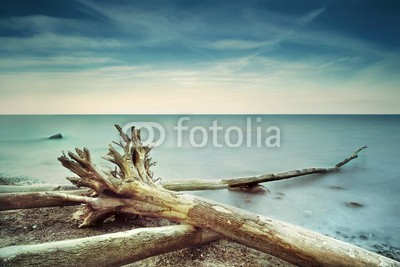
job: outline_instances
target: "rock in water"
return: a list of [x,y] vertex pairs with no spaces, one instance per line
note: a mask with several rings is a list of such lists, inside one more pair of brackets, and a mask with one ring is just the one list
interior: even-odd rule
[[53,135],[48,138],[50,139],[62,139],[63,137],[61,133],[59,133],[54,135]]
[[364,205],[357,202],[350,202],[346,203],[347,206],[353,208],[360,208],[364,207]]

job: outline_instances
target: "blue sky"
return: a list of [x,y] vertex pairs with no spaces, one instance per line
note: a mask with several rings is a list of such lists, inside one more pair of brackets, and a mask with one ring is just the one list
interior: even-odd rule
[[0,114],[29,113],[243,113],[400,113],[400,13],[400,1],[339,0],[325,1],[274,1],[270,0],[246,1],[133,1],[45,0],[29,0],[0,1]]

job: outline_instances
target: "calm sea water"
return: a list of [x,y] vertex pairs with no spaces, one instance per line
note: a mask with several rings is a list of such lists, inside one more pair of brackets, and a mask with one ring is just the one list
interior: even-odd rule
[[[94,115],[60,115],[36,116],[0,116],[0,175],[11,177],[26,177],[52,183],[66,183],[65,177],[72,175],[56,160],[62,151],[72,150],[76,147],[88,147],[99,167],[107,167],[107,163],[99,157],[107,153],[107,144],[119,138],[113,124],[123,125],[133,122],[156,122],[165,129],[165,141],[151,152],[157,164],[154,169],[155,176],[163,179],[194,178],[215,179],[256,175],[309,167],[330,167],[348,156],[359,147],[367,144],[369,148],[361,152],[358,158],[348,164],[339,172],[326,175],[313,175],[265,184],[271,193],[264,195],[251,195],[224,190],[192,192],[197,195],[213,199],[248,210],[299,225],[375,251],[390,251],[400,254],[400,193],[400,116],[300,115],[191,115],[182,123],[186,128],[181,132],[182,147],[178,147],[178,131],[174,129],[183,115]],[[272,142],[276,147],[266,146],[264,140],[277,135],[277,131],[267,132],[268,127],[278,127],[280,131],[280,143]],[[48,140],[49,136],[61,132],[65,138],[57,140]],[[350,202],[361,203],[363,207],[357,208],[346,206]],[[193,147],[191,140],[198,145],[207,138],[205,147]],[[215,120],[219,131],[210,130]],[[149,131],[143,131],[144,140],[149,136]],[[229,142],[239,147],[228,147]],[[159,132],[155,131],[155,138],[159,138]],[[261,140],[261,146],[256,145]]]

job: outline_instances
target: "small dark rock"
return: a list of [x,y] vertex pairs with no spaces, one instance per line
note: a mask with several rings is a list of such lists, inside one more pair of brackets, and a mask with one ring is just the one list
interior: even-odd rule
[[333,185],[328,187],[331,189],[334,190],[344,190],[344,188],[340,186]]
[[249,193],[256,194],[270,194],[270,190],[262,185],[256,184],[258,185],[252,185],[248,186],[248,185],[243,186],[229,187],[228,189],[231,191],[236,191]]
[[355,208],[359,208],[364,207],[364,205],[356,202],[349,202],[345,204],[349,207]]
[[359,238],[363,240],[368,240],[368,237],[366,235],[362,234],[358,236],[360,237]]
[[50,139],[62,139],[63,137],[61,133],[59,133],[54,135],[53,135],[48,138]]
[[278,192],[274,195],[277,195],[272,199],[281,200],[284,198],[285,194],[281,192]]

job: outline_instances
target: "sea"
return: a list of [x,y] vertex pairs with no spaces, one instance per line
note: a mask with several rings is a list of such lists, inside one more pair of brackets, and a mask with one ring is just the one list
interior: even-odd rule
[[[177,114],[170,115],[0,115],[0,177],[22,181],[67,184],[66,177],[75,175],[60,164],[57,159],[64,152],[85,147],[91,151],[93,159],[99,169],[107,169],[113,167],[101,157],[107,154],[108,145],[120,140],[115,124],[128,131],[133,126],[140,128],[143,141],[152,145],[151,157],[157,164],[153,167],[154,177],[164,181],[189,178],[218,179],[253,176],[312,167],[331,167],[349,156],[360,147],[367,145],[367,149],[360,151],[358,157],[342,167],[340,171],[327,174],[316,174],[266,183],[267,193],[255,194],[222,190],[187,192],[238,207],[252,212],[298,225],[400,260],[400,115],[193,115]],[[59,132],[63,135],[62,139],[48,139]]]

